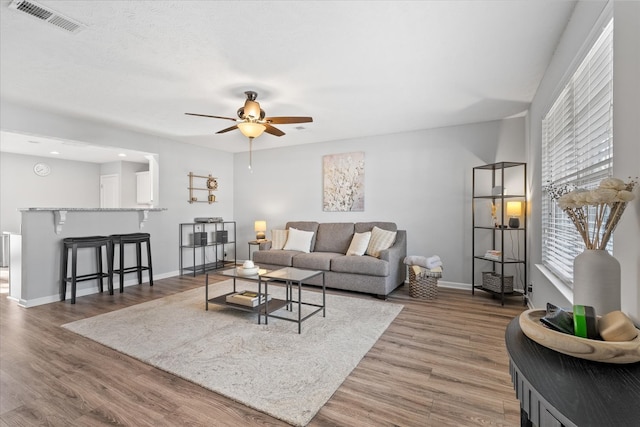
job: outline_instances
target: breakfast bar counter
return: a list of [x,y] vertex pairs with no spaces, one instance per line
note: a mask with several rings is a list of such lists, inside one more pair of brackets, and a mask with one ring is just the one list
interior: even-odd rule
[[140,227],[141,229],[148,218],[149,212],[166,210],[161,208],[27,208],[20,211],[27,211],[31,212],[35,211],[42,212],[53,212],[55,230],[56,234],[60,234],[65,223],[69,212],[104,212],[102,213],[111,212],[137,212],[139,217]]
[[[20,247],[11,250],[19,255],[11,258],[10,272],[15,272],[12,277],[10,298],[27,307],[53,302],[59,300],[59,281],[61,261],[61,242],[63,238],[74,237],[120,234],[139,232],[143,227],[145,232],[158,234],[162,228],[162,221],[155,215],[167,209],[146,207],[138,208],[82,208],[38,207],[21,209],[21,228],[19,236]],[[79,255],[79,265],[88,269],[95,268],[95,257],[88,253]],[[93,281],[89,281],[78,288],[78,296],[94,293],[98,290]],[[13,283],[14,278],[20,282]]]

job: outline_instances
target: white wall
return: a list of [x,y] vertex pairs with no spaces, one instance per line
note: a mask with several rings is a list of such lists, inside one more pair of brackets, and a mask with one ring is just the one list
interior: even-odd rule
[[[99,207],[99,185],[100,165],[94,163],[73,161],[1,152],[0,158],[0,230],[16,233],[20,232],[20,216],[19,208],[36,207]],[[51,165],[51,173],[47,176],[43,177],[36,175],[33,171],[33,166],[40,161]]]
[[[528,120],[527,156],[529,165],[530,182],[532,187],[531,198],[533,208],[530,225],[532,230],[539,230],[531,238],[531,264],[541,264],[541,157],[541,120],[581,59],[576,55],[586,53],[586,49],[600,32],[598,27],[607,23],[601,18],[606,14],[607,1],[581,1],[577,5],[532,103]],[[640,176],[639,127],[640,96],[638,82],[640,55],[639,41],[640,37],[640,2],[612,2],[614,17],[614,171],[616,176],[626,180],[629,176]],[[640,322],[640,243],[640,200],[636,200],[628,206],[615,234],[614,255],[620,261],[622,270],[622,310]],[[571,304],[572,296],[570,290],[556,287],[536,266],[531,270],[534,289],[532,302],[537,307],[544,307],[547,301],[566,307]]]
[[[253,152],[253,172],[248,172],[248,153],[235,154],[235,196],[234,209],[239,226],[238,237],[239,242],[255,239],[253,221],[260,219],[267,220],[268,238],[272,229],[284,227],[287,221],[300,220],[313,220],[321,222],[392,221],[408,232],[408,254],[429,256],[437,253],[443,260],[445,268],[443,281],[469,284],[471,280],[471,189],[473,167],[497,161],[524,161],[524,118],[466,125],[413,132],[258,151]],[[365,212],[322,212],[322,159],[324,155],[353,152],[365,152]],[[239,257],[247,259],[249,247],[239,245]]]
[[[614,142],[614,175],[626,179],[630,177],[640,177],[640,85],[639,81],[640,71],[640,2],[625,2],[617,1],[614,6]],[[623,311],[633,316],[635,321],[640,325],[640,188],[636,192],[636,199],[628,206],[623,218],[615,233],[614,254],[621,264],[622,298],[621,306]]]

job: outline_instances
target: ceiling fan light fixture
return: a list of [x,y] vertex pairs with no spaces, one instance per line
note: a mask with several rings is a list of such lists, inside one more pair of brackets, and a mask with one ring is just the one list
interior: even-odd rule
[[251,119],[256,120],[260,119],[261,113],[261,111],[259,103],[254,101],[248,100],[245,103],[243,112],[244,116],[243,118],[247,118]]
[[260,136],[265,130],[266,126],[262,124],[253,122],[241,122],[236,125],[241,130],[242,134],[249,138],[255,138]]

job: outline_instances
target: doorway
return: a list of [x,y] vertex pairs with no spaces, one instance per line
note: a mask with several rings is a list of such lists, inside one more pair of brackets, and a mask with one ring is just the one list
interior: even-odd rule
[[120,177],[116,174],[111,175],[100,175],[100,208],[120,208]]

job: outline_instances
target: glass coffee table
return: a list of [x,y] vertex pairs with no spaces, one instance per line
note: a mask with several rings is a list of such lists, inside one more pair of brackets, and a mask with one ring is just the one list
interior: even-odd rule
[[[259,304],[255,306],[242,305],[227,301],[227,296],[237,293],[236,280],[239,279],[258,283],[258,290],[256,294],[260,300],[263,295],[267,295],[266,283],[272,279],[263,278],[262,275],[272,272],[271,270],[259,269],[257,274],[248,276],[241,273],[241,269],[234,268],[217,272],[215,274],[233,278],[233,291],[209,299],[209,274],[207,273],[205,279],[205,310],[208,311],[210,303],[235,309],[258,314],[258,324],[261,324],[261,314],[265,314],[266,310],[271,311],[276,311],[286,306],[287,302],[283,300],[272,299],[269,303],[268,309],[265,303]],[[265,293],[262,292],[262,284],[265,283]]]
[[[209,303],[228,307],[239,310],[258,314],[258,324],[261,324],[261,317],[264,316],[266,325],[269,317],[298,323],[298,333],[301,333],[301,324],[305,320],[321,311],[326,318],[326,294],[324,271],[307,270],[289,267],[277,270],[260,269],[255,275],[248,276],[240,273],[241,269],[234,268],[217,272],[215,274],[233,278],[233,291],[209,299],[209,273],[206,274],[205,285],[205,310],[208,310]],[[268,284],[273,281],[280,281],[285,283],[285,299],[273,298],[265,298],[265,302],[254,306],[250,306],[232,303],[227,301],[227,296],[238,292],[236,285],[236,279],[258,282],[258,290],[256,294],[260,300],[263,295],[268,295]],[[322,274],[322,303],[318,304],[302,300],[302,282]],[[297,315],[288,317],[273,313],[282,309],[293,312],[293,304],[297,304]],[[312,307],[312,311],[302,316],[302,306]],[[293,300],[294,287],[296,283],[298,291],[297,300]],[[264,283],[264,292],[261,291]]]
[[[285,285],[286,295],[285,300],[275,299],[266,300],[263,314],[265,318],[265,325],[270,317],[294,322],[298,324],[298,333],[301,333],[301,325],[303,321],[316,314],[322,311],[323,317],[326,317],[326,295],[324,271],[307,270],[290,267],[260,274],[261,281],[264,281],[265,287],[265,294],[268,294],[268,286],[270,281],[284,281]],[[302,301],[302,282],[320,275],[322,275],[322,304],[311,303]],[[285,308],[289,311],[293,311],[293,305],[297,304],[297,317],[286,317],[273,313],[281,308],[283,303]],[[308,306],[312,307],[312,311],[302,316],[302,306]],[[297,284],[297,300],[293,300],[294,284]],[[281,305],[275,311],[271,308],[277,305]]]

